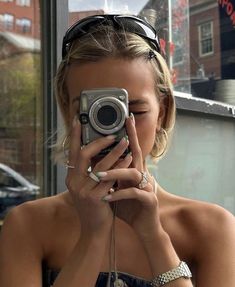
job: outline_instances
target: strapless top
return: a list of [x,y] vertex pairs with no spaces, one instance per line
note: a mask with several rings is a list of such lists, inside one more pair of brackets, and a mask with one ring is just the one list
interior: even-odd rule
[[[114,272],[111,273],[110,287],[151,287],[151,286],[150,282],[144,279],[127,273],[121,272],[117,272],[118,276],[118,285],[117,283],[116,276]],[[49,269],[44,267],[43,270],[43,287],[52,287],[53,284],[55,280],[59,273],[59,271],[57,270]],[[107,272],[100,272],[99,277],[98,275],[97,281],[95,287],[106,287],[107,282],[109,273]],[[116,281],[116,284],[113,283]]]

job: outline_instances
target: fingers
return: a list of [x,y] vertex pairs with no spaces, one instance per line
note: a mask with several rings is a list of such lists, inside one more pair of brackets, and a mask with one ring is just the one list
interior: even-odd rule
[[[110,168],[112,165],[112,168],[116,169],[117,168],[128,168],[132,162],[132,158],[131,154],[126,155],[124,158],[120,159],[120,157],[124,152],[128,146],[128,142],[124,138],[108,155],[95,166],[91,173],[87,173],[87,166],[84,161],[89,161],[89,157],[91,153],[91,152],[87,155],[87,159],[82,158],[84,159],[79,158],[79,164],[80,168],[71,170],[67,177],[67,183],[69,184],[71,178],[72,180],[76,182],[82,187],[84,187],[88,190],[93,189],[100,185],[99,180],[100,180],[98,175],[96,171],[100,171],[100,167],[102,166],[102,170],[106,170]],[[110,181],[111,183],[111,187],[112,187],[116,180],[115,179]],[[82,169],[86,171],[80,171],[79,173],[79,170],[83,170]],[[85,166],[84,168],[81,166]],[[74,173],[76,173],[76,177],[75,175]],[[106,190],[107,192],[107,187]]]
[[[75,115],[73,122],[73,126],[71,134],[69,149],[69,155],[68,159],[69,165],[73,166],[77,166],[76,165],[77,160],[81,145],[81,126],[76,116]],[[69,169],[69,171],[72,171],[72,169]]]
[[116,165],[113,166],[114,169],[125,168],[125,170],[131,165],[132,159],[132,154],[130,153],[126,155],[125,158],[119,160]]
[[103,159],[98,162],[94,168],[95,171],[107,170],[114,166],[115,163],[120,162],[123,160],[119,160],[127,148],[129,144],[129,142],[125,136]]
[[[96,186],[96,190],[97,190],[103,194],[103,195],[107,194],[107,190],[109,190],[113,186],[116,181],[116,180],[113,176],[113,179],[104,181],[103,182],[99,176],[99,172],[95,173],[95,174],[100,181],[100,183],[98,183],[91,179],[91,182],[89,183],[89,187],[92,187],[91,188]],[[132,161],[132,157],[131,154],[127,154],[126,157],[118,161],[116,165],[114,165],[113,169],[127,169],[130,165]],[[93,171],[94,173],[94,170]]]
[[129,169],[123,168],[117,168],[104,172],[98,172],[97,174],[101,181],[111,181],[109,180],[125,183],[124,185],[130,186],[137,187],[140,189],[143,189],[147,191],[155,191],[155,180],[149,175],[145,172],[139,172],[137,169],[133,168],[127,168]]
[[[92,142],[85,146],[81,150],[81,125],[79,121],[75,118],[73,122],[73,127],[71,135],[69,157],[68,163],[70,167],[75,166],[75,169],[69,167],[69,173],[74,173],[75,171],[79,171],[79,174],[87,175],[87,171],[91,163],[91,159],[101,152],[100,151],[113,144],[115,140],[115,135],[111,135],[104,137],[102,137]],[[95,171],[104,170],[110,169],[119,159],[125,151],[129,145],[129,141],[124,137],[112,150],[112,151],[97,163],[96,166]],[[141,150],[139,146],[136,131],[133,122],[130,117],[127,121],[127,127],[130,139],[130,143],[132,151],[134,161],[135,161],[133,165],[142,171],[142,163]]]
[[82,148],[79,153],[79,163],[78,167],[80,172],[82,173],[86,172],[89,167],[91,164],[91,159],[100,153],[101,151],[102,150],[114,143],[116,136],[114,135],[108,135],[110,136],[102,137],[90,143]]
[[110,170],[106,172],[98,172],[97,174],[99,178],[103,181],[115,180],[126,181],[130,181],[134,186],[138,186],[136,185],[139,184],[142,179],[142,175],[137,169],[133,168],[128,168],[128,169],[118,167],[120,168]]
[[155,194],[156,193],[151,193],[145,190],[141,190],[137,188],[133,187],[129,188],[123,189],[118,190],[111,194],[109,194],[103,197],[103,201],[110,202],[118,201],[123,200],[131,199],[135,199],[142,202],[142,204],[147,205],[152,205],[155,200],[156,202],[157,198]]
[[[112,167],[115,169],[124,169],[126,170],[130,165],[132,161],[132,157],[131,154],[127,154],[126,157],[120,160],[119,160],[117,164]],[[113,186],[116,181],[115,177],[113,175],[113,178],[109,180],[104,181],[103,182],[99,176],[99,172],[95,173],[95,174],[100,181],[101,181],[99,185],[99,190],[101,185],[106,183],[109,182],[111,183],[110,186],[107,187],[111,188]],[[94,181],[93,184],[91,183],[90,185],[94,185]],[[107,188],[106,186],[102,186],[107,189]],[[94,170],[93,171],[94,173]],[[97,183],[96,184],[97,186]],[[101,188],[102,190],[102,187]]]
[[129,143],[133,158],[132,165],[134,167],[141,171],[143,170],[143,161],[141,148],[139,144],[138,138],[135,126],[135,121],[133,113],[126,121],[126,128],[129,140]]

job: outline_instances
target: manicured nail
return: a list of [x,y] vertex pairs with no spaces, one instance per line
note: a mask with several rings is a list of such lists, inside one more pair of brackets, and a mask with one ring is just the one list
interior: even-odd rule
[[126,146],[127,142],[129,145],[129,142],[128,137],[124,136],[120,141],[120,143],[122,147],[125,146]]
[[118,135],[109,135],[105,137],[109,140],[114,140],[117,136]]
[[100,200],[105,201],[110,201],[108,200],[112,199],[112,195],[110,194],[108,195],[107,195],[101,198],[103,199]]
[[131,157],[132,156],[132,152],[130,152],[125,156],[127,157]]
[[106,176],[107,174],[107,172],[97,172],[96,174],[98,178],[102,178]]
[[133,113],[130,113],[130,117],[134,124],[135,124],[135,118]]
[[125,135],[124,138],[128,143],[129,139],[128,135]]

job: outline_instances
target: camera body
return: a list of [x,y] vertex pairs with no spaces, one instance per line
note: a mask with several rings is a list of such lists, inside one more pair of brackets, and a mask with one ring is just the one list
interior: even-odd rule
[[[115,134],[116,136],[115,143],[100,152],[99,156],[102,156],[108,153],[121,139],[127,135],[125,127],[125,119],[129,116],[128,99],[128,94],[125,89],[115,88],[105,88],[103,89],[85,90],[81,92],[80,98],[80,102],[79,117],[82,127],[82,145],[86,145],[91,142],[101,137]],[[129,152],[127,149],[124,155]]]

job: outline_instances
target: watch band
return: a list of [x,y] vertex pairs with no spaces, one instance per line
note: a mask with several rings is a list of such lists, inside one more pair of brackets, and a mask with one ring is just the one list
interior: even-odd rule
[[164,285],[170,282],[180,278],[183,277],[186,279],[188,279],[192,277],[192,274],[188,266],[185,262],[181,261],[178,267],[175,268],[160,275],[156,277],[150,282],[151,286],[155,287],[159,287]]

